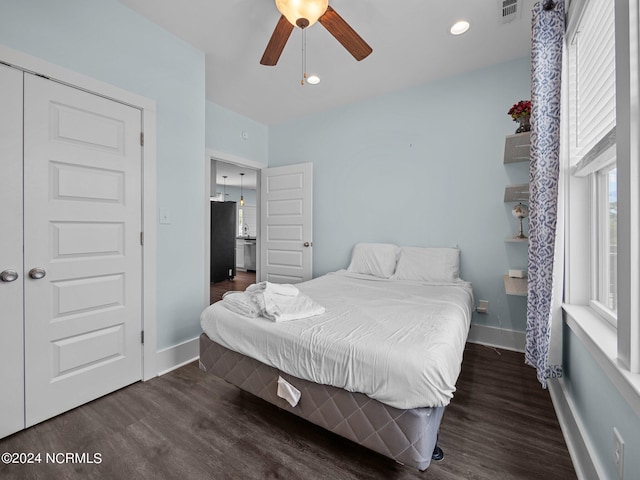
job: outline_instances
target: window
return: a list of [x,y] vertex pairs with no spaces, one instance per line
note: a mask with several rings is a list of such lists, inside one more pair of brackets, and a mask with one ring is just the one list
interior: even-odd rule
[[238,208],[238,224],[237,222],[238,230],[238,236],[242,236],[245,235],[244,228],[245,221],[244,220],[244,209],[242,208]]
[[594,198],[595,204],[593,210],[593,216],[596,223],[594,230],[593,246],[592,250],[594,270],[592,288],[592,305],[601,315],[615,325],[617,316],[617,169],[615,164],[601,169],[592,175],[595,186],[591,187],[595,190]]
[[617,320],[617,182],[616,149],[616,92],[614,0],[591,0],[580,4],[580,10],[571,12],[567,36],[569,116],[569,155],[574,175],[585,179],[590,184],[584,204],[591,207],[581,209],[577,214],[587,216],[591,227],[588,256],[590,276],[589,297],[591,306],[601,316],[615,325]]
[[[580,331],[589,337],[593,355],[616,366],[618,386],[621,392],[631,384],[635,392],[640,392],[640,310],[640,262],[640,147],[640,52],[638,48],[640,33],[638,2],[603,0],[582,0],[569,3],[567,32],[565,38],[565,69],[563,75],[563,170],[566,174],[565,214],[566,262],[564,293],[565,311],[571,310],[574,331]],[[608,329],[608,322],[591,323],[595,313],[613,322],[615,330]],[[588,42],[592,46],[591,50],[584,45]],[[615,358],[610,355],[615,350]]]

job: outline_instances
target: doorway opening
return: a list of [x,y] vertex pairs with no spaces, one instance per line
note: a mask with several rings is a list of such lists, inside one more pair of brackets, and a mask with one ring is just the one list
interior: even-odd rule
[[[211,247],[210,303],[218,302],[227,291],[244,291],[246,287],[256,282],[257,274],[257,264],[256,257],[258,238],[258,204],[259,198],[257,186],[259,175],[258,169],[211,158],[211,177],[210,202],[223,202],[229,205],[233,204],[234,216],[231,234],[225,233],[227,225],[221,226],[211,213],[210,243]],[[225,273],[222,278],[213,272],[221,268]],[[220,248],[224,243],[229,248]],[[212,204],[210,210],[215,211]],[[233,242],[231,247],[227,242]],[[220,260],[224,266],[220,267]],[[224,234],[224,239],[220,238]]]

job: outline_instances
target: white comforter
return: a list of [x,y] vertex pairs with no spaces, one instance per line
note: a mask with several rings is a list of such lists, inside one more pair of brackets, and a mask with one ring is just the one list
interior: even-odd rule
[[296,377],[361,393],[393,407],[404,409],[447,405],[452,397],[460,370],[463,352],[470,324],[473,301],[471,287],[467,282],[439,284],[389,280],[339,271],[296,285],[299,290],[326,308],[326,313],[316,316],[277,324],[262,317],[249,318],[230,311],[219,301],[202,312],[201,324],[204,331],[213,341],[225,347],[253,358]]

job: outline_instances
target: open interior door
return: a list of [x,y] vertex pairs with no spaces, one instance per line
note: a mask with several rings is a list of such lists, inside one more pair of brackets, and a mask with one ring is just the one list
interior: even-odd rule
[[312,163],[301,164],[270,168],[261,170],[261,179],[260,266],[259,273],[260,279],[276,283],[296,283],[312,279],[312,201],[313,167]]

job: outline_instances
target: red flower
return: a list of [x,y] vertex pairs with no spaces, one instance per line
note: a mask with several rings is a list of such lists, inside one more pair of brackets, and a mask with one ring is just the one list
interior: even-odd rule
[[525,116],[531,116],[531,100],[522,100],[512,106],[508,112],[515,122],[519,118]]

